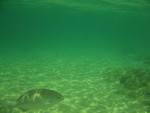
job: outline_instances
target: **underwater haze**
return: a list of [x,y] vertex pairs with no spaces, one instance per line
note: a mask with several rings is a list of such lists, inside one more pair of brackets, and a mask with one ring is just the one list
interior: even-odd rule
[[[150,0],[1,0],[0,3],[0,113],[5,111],[7,109],[1,100],[9,101],[7,103],[15,102],[23,93],[33,89],[37,89],[41,88],[55,90],[59,92],[64,96],[64,100],[62,102],[51,108],[38,111],[41,113],[150,113]],[[19,109],[15,108],[12,113],[22,113]],[[32,110],[26,113],[33,113],[36,111]]]

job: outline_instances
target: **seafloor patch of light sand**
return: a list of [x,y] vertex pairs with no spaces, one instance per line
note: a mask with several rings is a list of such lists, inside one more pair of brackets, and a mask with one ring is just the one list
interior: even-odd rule
[[[133,100],[125,95],[117,93],[118,89],[120,89],[123,87],[118,82],[114,83],[110,83],[104,80],[105,77],[104,74],[107,69],[112,68],[123,66],[126,64],[120,59],[111,56],[107,58],[92,59],[80,60],[69,61],[66,59],[57,60],[53,61],[48,58],[36,61],[28,59],[25,59],[21,61],[12,61],[2,67],[5,68],[0,72],[1,80],[0,91],[0,95],[2,99],[13,100],[17,99],[20,95],[27,91],[31,89],[38,88],[46,88],[55,90],[59,92],[64,96],[65,100],[52,108],[48,110],[42,111],[39,113],[142,113],[146,113],[145,106],[141,105],[138,101]],[[20,113],[19,109],[15,109],[13,113]],[[29,111],[29,113],[34,113],[33,111]]]

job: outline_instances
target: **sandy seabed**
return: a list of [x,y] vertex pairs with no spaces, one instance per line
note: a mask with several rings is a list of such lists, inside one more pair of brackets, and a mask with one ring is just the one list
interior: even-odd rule
[[[64,96],[64,100],[60,103],[51,108],[45,110],[41,110],[40,113],[148,113],[149,106],[146,106],[137,100],[130,97],[126,95],[123,91],[123,86],[118,80],[111,82],[108,80],[109,76],[107,72],[108,71],[120,68],[129,67],[137,67],[141,64],[136,62],[131,62],[132,58],[131,59],[124,57],[110,55],[102,56],[104,55],[95,58],[91,57],[83,57],[79,59],[73,58],[52,58],[48,56],[40,57],[27,56],[23,58],[11,58],[13,59],[1,58],[0,60],[1,64],[0,68],[0,95],[1,99],[4,99],[10,101],[14,101],[21,95],[25,92],[29,90],[39,88],[43,88],[55,90],[59,92]],[[15,108],[13,113],[23,113],[19,109]],[[37,113],[34,111],[29,111],[26,113]]]

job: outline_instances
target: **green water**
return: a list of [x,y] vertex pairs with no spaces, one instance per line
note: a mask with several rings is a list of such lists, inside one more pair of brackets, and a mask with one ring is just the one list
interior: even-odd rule
[[[1,0],[0,3],[0,113],[5,113],[5,110],[1,100],[6,100],[14,103],[21,94],[32,89],[43,88],[55,90],[59,92],[64,96],[64,100],[60,103],[53,107],[45,110],[41,110],[40,113],[150,113],[150,39],[150,2],[147,0],[132,0],[128,1],[118,0],[70,0],[12,0]],[[15,108],[12,113],[21,113],[21,109]],[[33,111],[29,111],[26,113],[34,113],[34,108]]]

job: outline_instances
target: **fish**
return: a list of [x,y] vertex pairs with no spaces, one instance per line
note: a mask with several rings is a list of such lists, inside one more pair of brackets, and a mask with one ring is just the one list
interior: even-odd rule
[[32,110],[37,111],[42,109],[46,109],[52,107],[57,104],[63,100],[64,100],[64,97],[60,93],[53,90],[47,89],[35,89],[28,91],[23,94],[17,99],[15,104],[13,104],[9,105],[9,106],[6,111],[6,113],[12,113],[13,109],[16,108],[20,109],[21,111],[26,112]]

